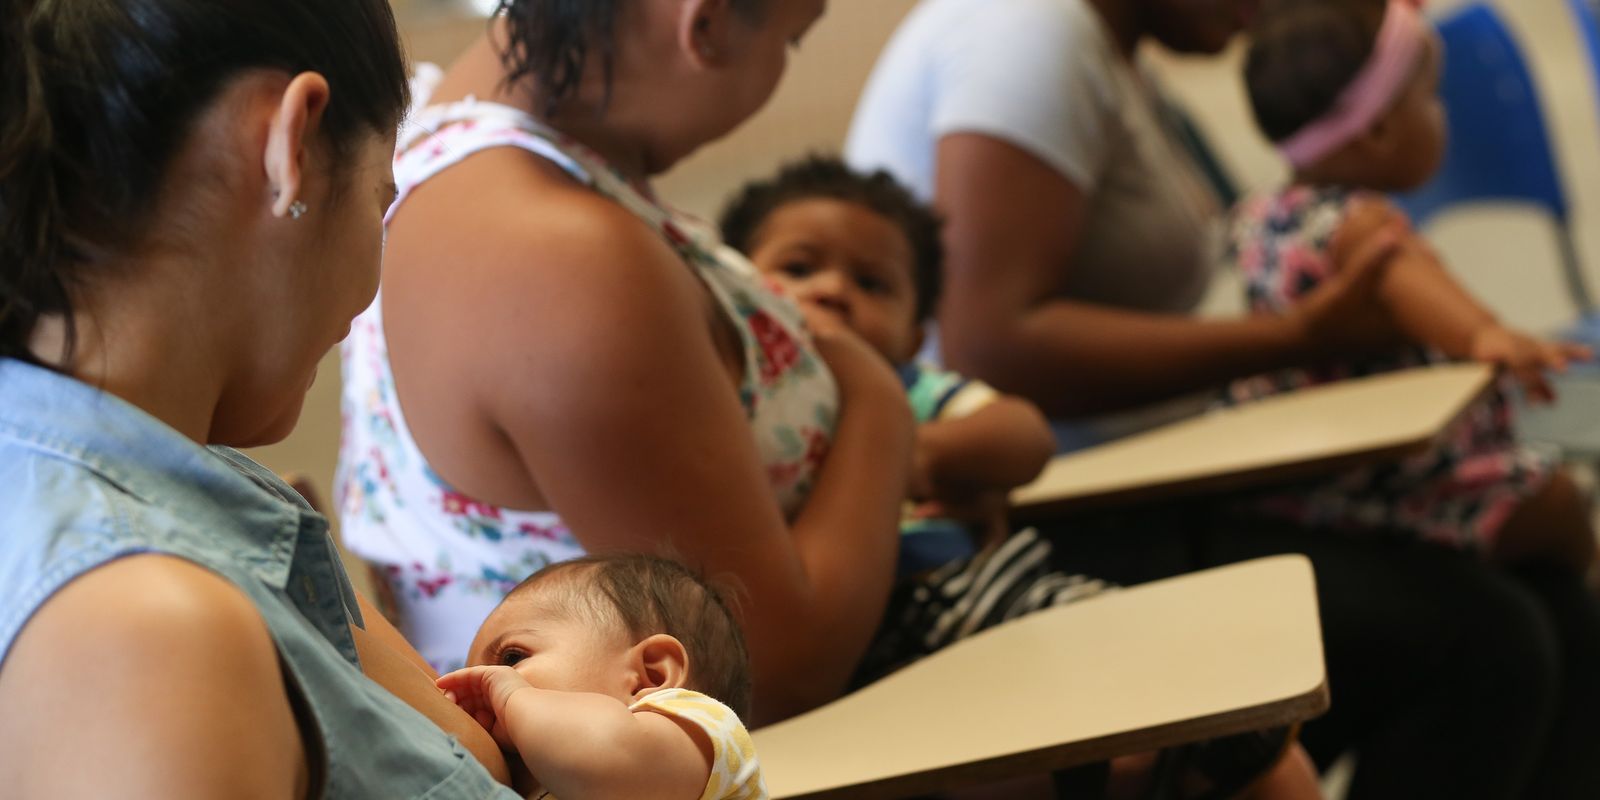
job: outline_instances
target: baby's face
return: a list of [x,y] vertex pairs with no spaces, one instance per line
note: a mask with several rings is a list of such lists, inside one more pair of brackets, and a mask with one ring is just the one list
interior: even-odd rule
[[915,259],[910,242],[897,224],[868,208],[852,202],[814,197],[784,204],[771,213],[756,232],[750,258],[757,268],[810,310],[836,316],[891,362],[899,363],[912,359],[921,342],[916,317]]
[[632,690],[629,656],[633,644],[619,627],[595,620],[582,620],[533,591],[509,599],[490,614],[474,639],[468,661],[470,666],[489,665],[511,666],[534,687],[551,690],[601,693],[630,703]]

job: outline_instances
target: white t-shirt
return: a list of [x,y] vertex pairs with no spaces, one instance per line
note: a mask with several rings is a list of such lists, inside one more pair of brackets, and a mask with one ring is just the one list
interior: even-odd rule
[[[985,134],[1019,147],[1056,169],[1087,196],[1088,205],[1079,245],[1062,286],[1063,297],[1146,312],[1191,313],[1203,297],[1211,276],[1211,238],[1220,209],[1196,165],[1163,120],[1160,99],[1146,76],[1122,57],[1099,15],[1082,0],[923,0],[902,24],[878,62],[857,109],[846,148],[848,161],[860,169],[887,169],[925,201],[933,199],[936,144],[945,135],[962,132]],[[1202,404],[1193,400],[1113,417],[1058,425],[1065,449],[1082,446],[1198,411]]]

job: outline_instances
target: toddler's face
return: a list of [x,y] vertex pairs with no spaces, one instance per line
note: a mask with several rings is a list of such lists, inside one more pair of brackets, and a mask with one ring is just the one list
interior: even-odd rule
[[469,666],[490,665],[511,666],[536,688],[563,691],[592,692],[615,697],[625,703],[631,702],[629,653],[633,644],[618,626],[595,620],[582,620],[539,595],[539,591],[530,591],[524,596],[514,596],[495,609],[485,621],[474,640],[468,660]]
[[776,209],[761,225],[754,238],[751,261],[806,308],[836,316],[880,353],[896,364],[914,357],[921,339],[916,318],[915,258],[911,245],[898,224],[857,203],[825,198],[792,201]]
[[1436,35],[1430,35],[1422,60],[1411,83],[1403,90],[1385,123],[1394,126],[1395,145],[1384,171],[1393,176],[1393,185],[1382,187],[1396,192],[1414,189],[1426,183],[1440,167],[1447,143],[1447,128],[1445,112],[1438,93],[1443,57],[1443,46]]

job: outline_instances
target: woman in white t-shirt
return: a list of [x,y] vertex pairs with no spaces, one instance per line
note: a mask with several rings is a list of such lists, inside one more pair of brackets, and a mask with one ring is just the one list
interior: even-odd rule
[[1198,411],[1193,395],[1231,378],[1303,361],[1318,350],[1384,335],[1382,321],[1339,313],[1360,303],[1363,284],[1340,283],[1302,316],[1286,319],[1201,320],[1190,317],[1212,278],[1207,234],[1222,205],[1173,128],[1168,108],[1133,54],[1139,41],[1151,37],[1183,52],[1216,52],[1243,26],[1254,0],[924,0],[903,24],[877,66],[857,111],[846,151],[853,165],[890,170],[925,200],[935,200],[949,219],[948,293],[940,311],[942,353],[952,366],[1029,397],[1055,418],[1063,449],[1074,450]]
[[[1211,280],[1208,229],[1222,207],[1135,54],[1147,38],[1182,53],[1216,54],[1247,24],[1261,0],[923,0],[906,19],[876,66],[856,114],[846,153],[857,167],[888,169],[947,217],[945,299],[939,313],[942,353],[951,367],[1034,401],[1052,415],[1064,450],[1113,439],[1197,410],[1193,396],[1233,378],[1382,343],[1393,334],[1370,298],[1392,235],[1374,218],[1367,238],[1343,243],[1341,276],[1294,317],[1204,320],[1191,316]],[[1077,521],[1058,539],[1058,566],[1131,582],[1273,552],[1306,552],[1317,565],[1331,682],[1337,695],[1332,713],[1306,727],[1305,744],[1324,766],[1351,748],[1361,753],[1351,798],[1382,796],[1526,797],[1528,774],[1553,768],[1546,734],[1562,725],[1548,709],[1592,705],[1580,680],[1558,681],[1569,652],[1594,646],[1595,634],[1564,623],[1586,599],[1537,576],[1498,577],[1467,558],[1376,537],[1368,541],[1228,523],[1214,499],[1176,509],[1130,512],[1107,526]],[[1514,700],[1486,687],[1518,687]]]

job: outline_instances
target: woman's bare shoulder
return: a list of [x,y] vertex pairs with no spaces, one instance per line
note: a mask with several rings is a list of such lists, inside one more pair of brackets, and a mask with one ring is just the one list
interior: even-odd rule
[[[0,723],[0,739],[15,744],[0,778],[52,794],[75,794],[78,790],[113,785],[131,796],[213,796],[251,788],[251,796],[276,797],[304,796],[308,778],[303,743],[285,688],[274,642],[261,615],[243,592],[215,573],[187,561],[162,555],[142,555],[111,562],[68,583],[38,609],[17,639],[0,672],[0,704],[9,710]],[[95,764],[95,770],[76,773],[59,769],[66,753]],[[163,761],[152,770],[151,758]]]
[[385,267],[385,295],[405,294],[432,304],[458,302],[474,309],[473,316],[489,313],[503,301],[514,305],[525,299],[526,291],[542,295],[557,291],[564,297],[603,296],[622,286],[661,277],[677,280],[687,277],[680,259],[654,229],[622,205],[577,182],[554,165],[510,149],[477,154],[417,188],[397,212],[389,233]]
[[418,191],[397,214],[390,236],[385,268],[385,312],[392,338],[401,337],[401,319],[415,331],[451,331],[450,336],[479,343],[475,352],[497,363],[554,336],[567,341],[575,331],[604,331],[623,338],[637,326],[623,326],[625,320],[668,314],[704,326],[704,291],[682,260],[655,229],[623,206],[568,178],[555,167],[509,150],[496,158],[474,157],[435,179],[440,182],[432,195]]
[[246,594],[229,580],[202,566],[175,556],[151,554],[125,557],[91,571],[69,583],[38,610],[33,623],[70,622],[72,627],[95,631],[98,636],[114,639],[118,644],[138,650],[149,649],[147,642],[162,641],[165,645],[184,647],[186,642],[201,642],[206,648],[223,646],[233,649],[264,644],[272,655],[272,644],[263,618]]

